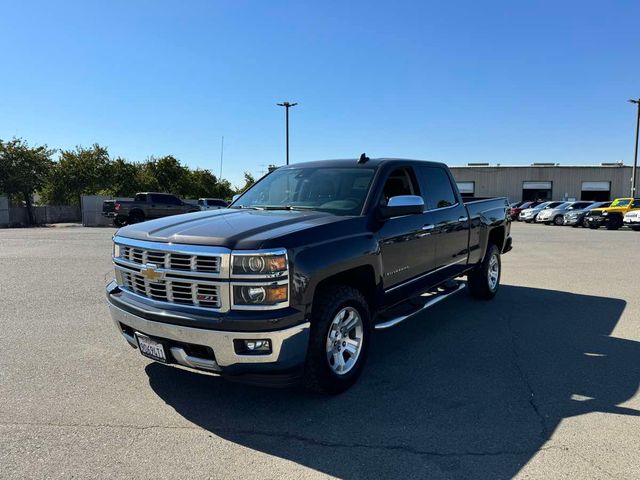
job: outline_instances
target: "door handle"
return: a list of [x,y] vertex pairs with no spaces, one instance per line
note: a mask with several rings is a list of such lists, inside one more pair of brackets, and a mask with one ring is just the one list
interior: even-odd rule
[[432,224],[426,224],[421,228],[423,232],[424,231],[428,231],[433,230],[435,226]]
[[460,216],[458,220],[460,222],[464,222],[468,221],[468,217],[464,216]]

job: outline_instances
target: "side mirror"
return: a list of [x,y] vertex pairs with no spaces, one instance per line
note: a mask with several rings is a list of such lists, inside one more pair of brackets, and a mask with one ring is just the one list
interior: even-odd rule
[[240,194],[236,194],[234,195],[233,195],[232,199],[232,203],[236,201],[240,196]]
[[416,214],[422,214],[424,211],[424,201],[422,197],[413,195],[402,195],[389,198],[388,205],[380,207],[380,213],[383,218],[390,218],[400,216]]

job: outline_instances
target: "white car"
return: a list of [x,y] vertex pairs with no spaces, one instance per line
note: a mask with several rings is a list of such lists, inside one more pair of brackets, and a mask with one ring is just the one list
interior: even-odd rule
[[225,200],[213,198],[200,198],[198,201],[198,205],[201,210],[211,210],[227,208],[229,204]]
[[629,227],[635,231],[640,231],[640,210],[631,210],[624,215],[623,220],[623,224]]

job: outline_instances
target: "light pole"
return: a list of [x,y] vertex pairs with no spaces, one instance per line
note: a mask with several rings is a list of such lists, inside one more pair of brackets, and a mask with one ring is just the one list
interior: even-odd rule
[[637,115],[636,136],[635,141],[634,162],[632,171],[631,188],[631,196],[635,198],[637,189],[637,179],[636,174],[637,170],[638,148],[638,139],[640,131],[640,98],[636,100],[632,99],[628,100],[629,102],[637,105]]
[[289,108],[297,105],[297,103],[283,102],[276,105],[285,107],[286,127],[286,165],[289,165]]

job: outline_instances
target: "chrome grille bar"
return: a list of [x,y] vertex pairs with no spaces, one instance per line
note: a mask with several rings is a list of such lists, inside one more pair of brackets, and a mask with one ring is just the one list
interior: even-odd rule
[[[120,286],[124,290],[154,301],[198,308],[205,310],[223,312],[229,310],[229,272],[230,250],[225,248],[143,241],[121,237],[113,237],[117,247],[113,259],[116,270],[116,277]],[[154,275],[147,275],[150,269]]]

